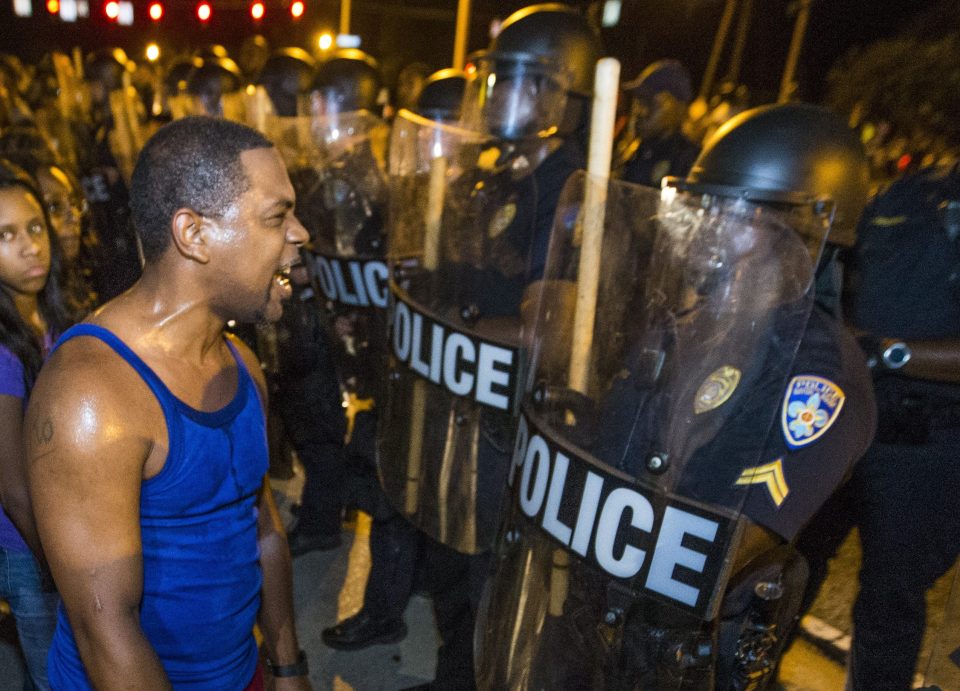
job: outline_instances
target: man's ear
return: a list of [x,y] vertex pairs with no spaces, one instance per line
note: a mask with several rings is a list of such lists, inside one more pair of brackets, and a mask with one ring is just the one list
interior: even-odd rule
[[185,257],[203,264],[207,263],[210,259],[204,225],[205,221],[204,217],[192,209],[182,207],[175,212],[171,225],[173,243],[180,254]]

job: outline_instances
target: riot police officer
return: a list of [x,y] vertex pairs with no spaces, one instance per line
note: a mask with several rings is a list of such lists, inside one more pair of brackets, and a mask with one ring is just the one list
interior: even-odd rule
[[[275,136],[286,158],[297,194],[297,214],[312,235],[305,260],[312,270],[325,346],[333,361],[322,376],[342,389],[348,407],[333,411],[349,438],[341,468],[315,468],[314,492],[340,491],[339,503],[367,511],[375,518],[370,537],[372,567],[361,611],[323,632],[324,643],[339,649],[358,649],[374,643],[395,641],[407,634],[401,615],[410,589],[402,584],[403,575],[412,571],[412,556],[404,561],[395,556],[402,551],[402,537],[396,537],[376,482],[372,447],[377,394],[385,351],[385,266],[383,262],[383,125],[374,113],[380,86],[379,67],[372,57],[358,50],[338,51],[313,72],[308,72],[299,51],[285,50],[270,59],[258,79],[268,89],[281,121]],[[290,537],[294,554],[325,546],[319,535],[306,535],[299,525]],[[304,491],[303,506],[315,500]],[[310,141],[300,140],[303,131],[312,133]],[[393,570],[401,574],[399,584]]]
[[316,65],[313,57],[303,49],[296,47],[286,47],[274,51],[266,61],[256,78],[256,84],[264,86],[277,114],[282,117],[296,117],[300,97],[307,93],[313,80]]
[[236,63],[221,50],[213,50],[221,46],[213,46],[204,57],[194,57],[194,66],[186,80],[187,93],[194,97],[196,113],[216,117],[224,117],[224,97],[239,91],[243,85],[242,75]]
[[516,351],[524,292],[542,271],[556,201],[565,179],[584,164],[583,149],[595,64],[601,52],[599,37],[577,10],[557,3],[523,8],[509,17],[488,50],[470,58],[475,67],[467,84],[460,125],[452,128],[401,112],[395,119],[391,142],[391,221],[388,247],[393,294],[391,371],[378,436],[378,462],[384,487],[391,504],[424,535],[426,577],[441,638],[434,688],[473,689],[472,639],[476,610],[498,519],[506,472],[516,391]]
[[[806,579],[805,561],[789,544],[850,470],[871,439],[876,416],[866,366],[856,343],[837,321],[834,285],[836,251],[821,251],[832,216],[827,242],[847,246],[867,190],[867,163],[856,135],[826,110],[800,104],[762,107],[742,114],[709,141],[686,179],[673,179],[662,192],[620,182],[611,183],[595,290],[595,320],[586,333],[556,313],[555,302],[543,301],[531,341],[527,392],[509,478],[514,501],[500,534],[496,564],[478,627],[478,679],[484,688],[766,688],[772,681],[785,638],[797,616]],[[576,219],[581,197],[573,193],[561,203],[544,280],[551,291],[573,281],[578,295],[591,292],[583,270],[587,232]],[[548,341],[566,338],[566,354]]]
[[453,68],[446,68],[429,74],[424,81],[418,93],[413,109],[418,114],[426,118],[444,123],[455,123],[459,118],[467,79],[467,75],[464,71]]
[[95,291],[101,301],[106,301],[126,290],[140,277],[140,265],[137,242],[131,227],[128,190],[110,146],[110,136],[114,126],[109,100],[110,93],[122,88],[124,72],[131,69],[127,55],[119,48],[98,50],[87,56],[84,77],[90,87],[93,128],[80,168],[81,183],[90,207],[91,221],[98,243],[95,249],[92,276]]
[[[406,629],[402,616],[415,584],[417,557],[419,553],[421,540],[419,532],[387,502],[378,483],[364,493],[374,500],[367,500],[367,508],[374,514],[370,533],[371,567],[365,590],[363,607],[359,612],[323,631],[323,640],[328,646],[340,649],[358,649],[375,643],[392,641],[405,635]],[[458,119],[466,80],[465,74],[459,70],[445,69],[428,76],[416,102],[416,113],[437,121],[452,123]]]
[[[301,249],[302,262],[291,270],[292,295],[275,327],[276,351],[276,371],[271,381],[277,386],[270,400],[281,418],[284,437],[295,449],[304,471],[304,486],[301,494],[296,524],[287,536],[291,555],[296,557],[311,551],[332,549],[340,545],[343,502],[341,487],[345,466],[344,441],[346,429],[339,378],[334,359],[334,343],[328,336],[315,278],[310,273],[312,262],[308,249]],[[280,120],[291,121],[297,114],[298,100],[307,92],[314,75],[315,64],[311,56],[300,48],[280,48],[270,56],[256,78],[257,84],[265,88],[273,111]],[[298,142],[285,140],[286,127],[267,127],[295,173],[301,156],[309,156],[309,147],[291,152]]]

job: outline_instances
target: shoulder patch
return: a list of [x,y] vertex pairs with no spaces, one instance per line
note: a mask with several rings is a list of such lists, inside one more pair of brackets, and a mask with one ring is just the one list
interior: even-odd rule
[[824,435],[836,420],[844,404],[845,394],[836,384],[822,377],[811,375],[802,375],[792,378],[788,385],[782,406],[782,428],[787,445],[792,450],[808,445]]
[[729,399],[737,387],[741,377],[740,370],[731,366],[722,366],[710,374],[700,386],[695,394],[694,409],[695,414],[700,414],[719,407]]

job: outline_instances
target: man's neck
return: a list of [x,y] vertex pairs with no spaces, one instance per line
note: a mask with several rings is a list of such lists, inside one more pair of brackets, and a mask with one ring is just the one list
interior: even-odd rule
[[175,271],[165,271],[163,266],[148,266],[144,268],[143,275],[131,289],[106,305],[96,316],[94,320],[114,324],[122,323],[118,330],[123,332],[126,340],[143,349],[148,349],[164,356],[202,364],[211,354],[218,355],[227,321],[215,312],[202,289],[198,290],[196,285],[189,277],[177,276]]

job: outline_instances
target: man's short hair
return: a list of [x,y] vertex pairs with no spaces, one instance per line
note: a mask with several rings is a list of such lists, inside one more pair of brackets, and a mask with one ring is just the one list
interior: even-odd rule
[[147,142],[139,156],[131,180],[130,201],[133,223],[141,243],[145,261],[152,262],[159,258],[170,244],[172,217],[178,209],[187,208],[207,217],[220,217],[251,186],[239,156],[244,151],[262,148],[270,148],[274,145],[256,130],[231,121],[206,117],[190,117],[175,121],[159,129]]

